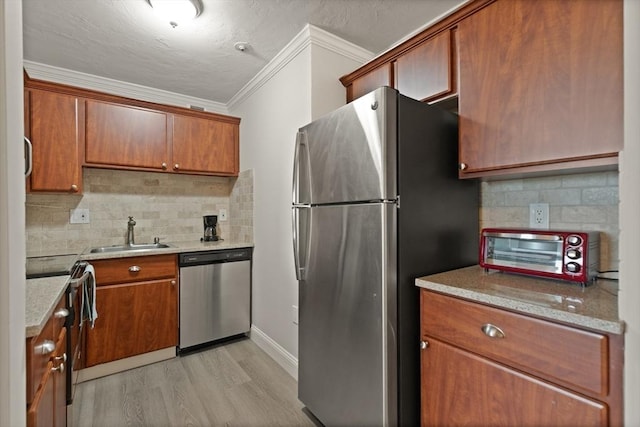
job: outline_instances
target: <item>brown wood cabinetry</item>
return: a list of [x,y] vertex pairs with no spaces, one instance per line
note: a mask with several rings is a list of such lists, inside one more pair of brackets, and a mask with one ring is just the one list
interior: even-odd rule
[[66,426],[67,420],[66,397],[67,379],[65,370],[67,366],[66,362],[67,336],[64,324],[67,312],[64,308],[64,297],[57,304],[52,315],[39,335],[28,339],[26,344],[27,356],[27,423],[28,427],[41,426],[50,426],[62,427]]
[[622,149],[623,92],[622,81],[622,0],[606,0],[595,2],[561,1],[498,0],[461,21],[458,28],[459,52],[460,177],[469,177],[616,164],[618,152]]
[[26,136],[31,138],[34,145],[34,170],[28,181],[31,191],[68,192],[81,192],[82,166],[105,168],[223,176],[237,176],[239,169],[239,118],[136,100],[75,87],[30,79],[25,77],[25,116]]
[[231,123],[173,114],[173,132],[172,143],[173,163],[172,168],[177,171],[192,172],[213,172],[226,175],[237,175],[239,162],[239,143],[238,126]]
[[83,104],[76,96],[41,90],[26,88],[25,93],[25,133],[32,143],[33,149],[32,155],[33,165],[31,174],[28,178],[28,192],[38,192],[80,193],[82,189],[82,152],[84,141],[83,116]]
[[423,426],[472,425],[575,426],[598,426],[621,425],[622,377],[621,336],[604,334],[578,329],[421,289],[421,335],[422,343],[421,366],[421,409]]
[[86,140],[85,163],[92,165],[109,165],[162,170],[167,168],[169,156],[167,133],[167,114],[137,107],[90,100],[86,100]]
[[446,96],[450,96],[456,94],[456,63],[457,63],[454,39],[456,32],[452,30],[446,30],[426,40],[397,58],[395,62],[395,87],[402,94],[415,99],[429,102],[434,99],[441,99]]
[[347,103],[382,86],[394,87],[393,70],[391,63],[386,63],[351,81],[347,87]]
[[94,329],[87,328],[86,355],[86,366],[88,367],[166,348],[177,346],[178,334],[178,326],[177,311],[178,307],[177,272],[177,257],[173,254],[124,258],[120,259],[92,261],[96,274],[97,284],[96,297],[98,317]]

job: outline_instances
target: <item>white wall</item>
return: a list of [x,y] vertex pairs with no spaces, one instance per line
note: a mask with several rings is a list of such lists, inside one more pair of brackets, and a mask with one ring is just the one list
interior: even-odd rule
[[0,426],[17,426],[24,425],[26,421],[25,315],[24,285],[25,269],[25,240],[24,236],[25,218],[24,210],[25,190],[23,163],[23,94],[22,71],[22,3],[18,1],[1,1],[0,6]]
[[287,369],[292,376],[297,377],[297,358],[298,350],[297,327],[292,320],[292,306],[298,306],[298,290],[294,272],[292,241],[291,201],[292,170],[295,136],[298,128],[345,103],[345,90],[337,79],[361,65],[364,60],[359,61],[345,56],[325,46],[297,38],[304,47],[296,53],[276,59],[285,62],[260,87],[233,105],[230,113],[241,117],[240,140],[241,153],[240,162],[241,169],[254,169],[254,240],[255,244],[253,282],[252,338]]
[[637,42],[640,38],[640,3],[636,0],[624,0],[624,7],[624,118],[624,150],[621,157],[620,176],[620,281],[619,304],[620,318],[626,322],[624,379],[625,426],[640,426],[640,310],[640,261],[640,216],[640,193],[637,186],[640,181],[640,123],[638,119],[640,115],[640,50]]

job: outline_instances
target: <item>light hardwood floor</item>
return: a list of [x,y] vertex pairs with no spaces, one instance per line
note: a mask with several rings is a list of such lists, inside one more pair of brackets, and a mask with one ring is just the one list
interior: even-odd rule
[[297,382],[249,339],[240,339],[199,352],[82,383],[77,386],[73,409],[73,426],[240,426],[244,427],[263,426],[317,426],[303,411],[303,404],[297,400]]

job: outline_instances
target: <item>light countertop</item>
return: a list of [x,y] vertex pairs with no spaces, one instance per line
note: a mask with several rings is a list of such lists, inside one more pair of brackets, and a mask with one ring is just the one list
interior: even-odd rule
[[445,294],[555,321],[608,333],[620,334],[624,332],[624,324],[618,317],[618,283],[610,280],[598,280],[592,285],[585,287],[578,284],[493,271],[486,272],[482,267],[477,265],[460,269],[418,278],[415,282],[417,286]]
[[26,302],[25,318],[26,334],[26,338],[37,336],[41,332],[52,313],[57,303],[64,294],[67,286],[67,282],[70,276],[57,276],[53,277],[49,277],[26,280],[25,298]]
[[[25,300],[26,304],[25,313],[26,338],[37,336],[41,332],[59,300],[64,295],[70,275],[60,276],[48,277],[26,280]],[[173,254],[252,247],[253,243],[243,243],[224,240],[226,241],[206,242],[193,241],[185,242],[173,242],[167,243],[172,247],[168,248],[140,251],[127,251],[91,254],[84,252],[77,257],[82,260],[110,259],[164,254]]]

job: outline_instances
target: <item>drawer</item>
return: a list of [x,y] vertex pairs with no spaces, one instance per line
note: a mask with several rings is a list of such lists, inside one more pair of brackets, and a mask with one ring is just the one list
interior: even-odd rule
[[[609,361],[607,336],[577,329],[444,295],[421,290],[421,333],[424,338],[430,336],[495,360],[515,368],[572,388],[578,388],[603,396],[609,395],[608,367]],[[503,338],[489,336],[481,329],[486,325],[493,325],[505,333]]]
[[55,354],[56,343],[63,330],[66,317],[59,311],[65,307],[65,298],[63,297],[58,302],[51,316],[42,330],[39,335],[28,339],[26,345],[27,381],[27,404],[31,403],[38,388],[47,370],[47,364]]
[[166,255],[155,255],[91,261],[95,269],[97,285],[104,285],[169,278],[173,278],[177,277],[177,255],[173,254]]

